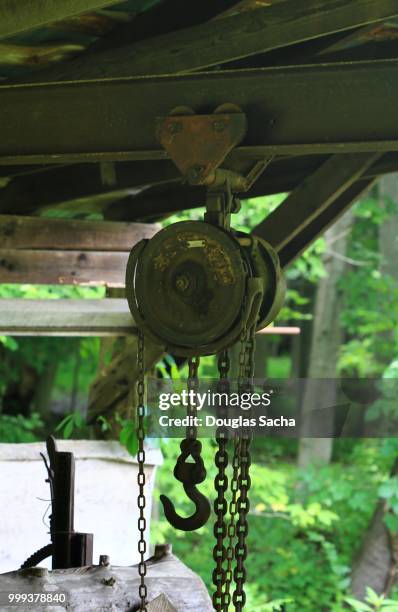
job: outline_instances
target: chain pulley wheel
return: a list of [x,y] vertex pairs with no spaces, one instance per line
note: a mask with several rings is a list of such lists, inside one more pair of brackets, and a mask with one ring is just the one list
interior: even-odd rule
[[262,327],[275,317],[281,305],[284,292],[277,255],[268,244],[248,235],[236,236],[225,230],[201,221],[186,221],[171,225],[157,233],[152,239],[140,241],[133,249],[129,258],[126,277],[126,293],[130,309],[138,326],[156,342],[163,345],[172,353],[183,356],[210,355],[229,347],[239,339],[242,330],[249,322],[254,300],[261,299],[260,316]]

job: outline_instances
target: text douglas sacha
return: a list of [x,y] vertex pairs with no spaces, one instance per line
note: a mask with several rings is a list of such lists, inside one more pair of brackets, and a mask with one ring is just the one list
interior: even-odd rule
[[228,417],[220,418],[210,415],[204,417],[192,416],[188,416],[181,418],[170,417],[166,415],[159,416],[159,423],[161,427],[225,427],[234,429],[248,427],[274,427],[278,428],[283,427],[296,427],[296,422],[294,418],[287,418],[282,416],[274,418],[270,418],[264,415],[257,417],[252,417],[248,418],[241,415],[237,417]]

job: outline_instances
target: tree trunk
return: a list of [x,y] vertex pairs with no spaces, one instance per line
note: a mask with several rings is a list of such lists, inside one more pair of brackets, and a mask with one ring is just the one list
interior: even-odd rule
[[[358,599],[363,600],[366,593],[366,587],[372,588],[376,593],[389,595],[396,581],[398,564],[398,536],[390,534],[384,522],[384,518],[388,510],[386,501],[381,499],[378,503],[366,534],[359,554],[353,566],[351,581],[351,589],[354,596]],[[390,476],[398,475],[398,459],[392,471]]]
[[[346,265],[345,257],[348,239],[353,217],[352,212],[348,212],[325,233],[326,249],[323,259],[326,275],[319,280],[315,301],[312,337],[308,371],[308,379],[335,379],[339,348],[342,340],[342,332],[340,322],[340,315],[341,297],[337,285]],[[333,437],[315,437],[321,424],[323,431],[333,431],[334,421],[333,410],[319,410],[315,412],[319,399],[315,383],[308,382],[305,388],[302,409],[302,423],[298,462],[299,466],[303,468],[312,463],[321,464],[328,464],[331,459],[333,447]],[[325,388],[328,398],[323,395],[322,400],[323,404],[331,407],[336,405],[337,395],[337,385],[331,383]]]

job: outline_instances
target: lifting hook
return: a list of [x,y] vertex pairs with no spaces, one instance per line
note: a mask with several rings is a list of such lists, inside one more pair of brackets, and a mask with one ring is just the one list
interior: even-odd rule
[[[187,495],[195,505],[195,512],[190,516],[185,518],[178,515],[171,500],[165,495],[160,496],[166,518],[171,525],[175,528],[184,531],[193,531],[205,525],[210,515],[210,505],[209,501],[203,494],[198,491],[196,485],[204,481],[206,476],[206,470],[201,456],[200,455],[202,446],[200,441],[187,438],[180,443],[181,453],[176,463],[174,470],[174,475],[176,479],[183,483],[184,489]],[[193,459],[193,462],[186,461],[190,455]]]

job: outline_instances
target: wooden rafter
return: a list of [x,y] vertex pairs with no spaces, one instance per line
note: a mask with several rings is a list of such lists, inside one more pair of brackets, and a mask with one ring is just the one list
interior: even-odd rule
[[153,183],[161,184],[179,180],[180,175],[176,167],[171,161],[166,160],[161,162],[129,162],[117,164],[76,164],[65,167],[55,167],[19,176],[10,181],[0,192],[0,214],[29,214],[78,200],[77,213],[81,212],[82,200],[88,199],[88,203],[91,207],[95,198],[101,197],[101,206],[106,206],[107,202],[103,196],[107,194],[113,199],[119,199],[140,191],[140,187]]
[[364,179],[356,182],[331,203],[331,205],[322,212],[317,219],[308,224],[299,234],[282,248],[279,254],[282,266],[286,267],[292,263],[318,238],[334,223],[375,183],[376,179]]
[[301,2],[286,0],[275,5],[217,20],[140,42],[101,52],[90,57],[77,59],[69,63],[45,71],[45,80],[89,79],[94,78],[122,76],[174,73],[198,70],[313,39],[392,17],[398,15],[398,6],[396,0],[336,0],[308,0]]
[[377,159],[377,155],[373,154],[341,155],[329,158],[317,171],[294,190],[278,208],[253,230],[254,234],[268,240],[278,252],[282,267],[288,266],[309,246],[360,197],[363,192],[371,186],[376,179],[364,179],[363,175],[366,171]]
[[64,19],[80,14],[111,5],[117,4],[121,0],[15,0],[0,0],[0,38],[11,36],[18,33],[45,25],[52,22]]
[[324,211],[339,197],[357,181],[364,173],[378,158],[378,154],[352,154],[350,155],[336,155],[331,157],[313,174],[305,180],[261,223],[253,230],[253,234],[263,238],[270,242],[275,249],[279,252],[296,238],[310,223],[315,222]]

